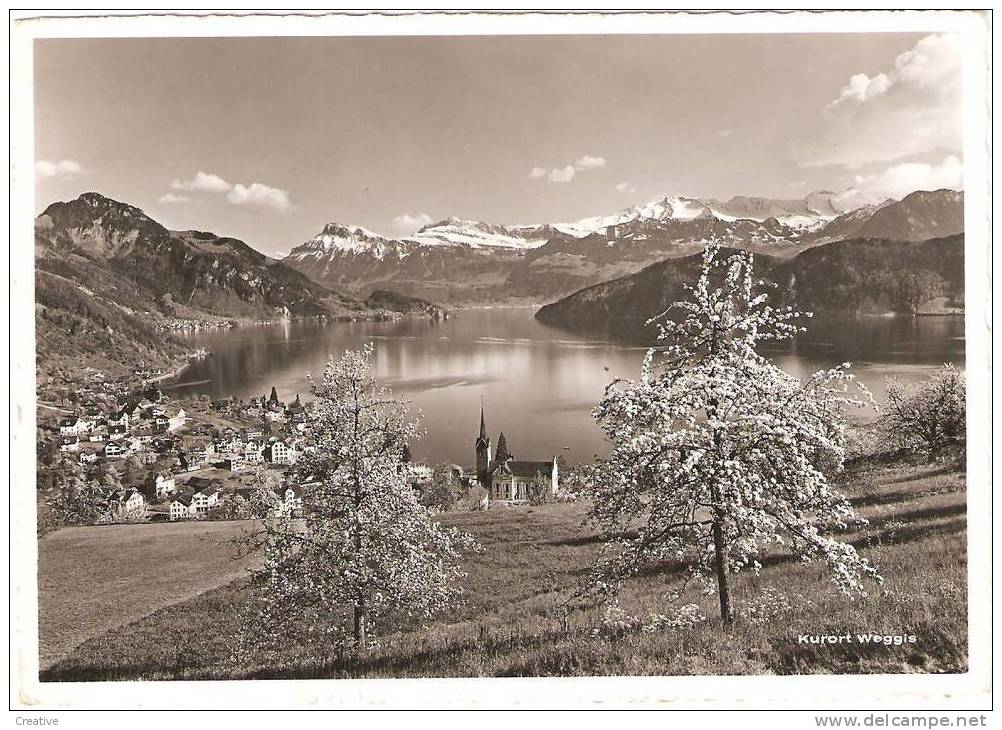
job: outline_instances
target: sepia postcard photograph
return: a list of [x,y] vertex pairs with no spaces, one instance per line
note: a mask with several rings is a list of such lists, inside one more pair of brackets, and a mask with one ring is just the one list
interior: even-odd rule
[[331,707],[357,705],[589,708],[744,697],[746,710],[767,696],[796,709],[868,701],[991,700],[990,11],[926,12],[407,13],[64,16],[29,12],[11,20],[11,364],[12,706],[41,710]]

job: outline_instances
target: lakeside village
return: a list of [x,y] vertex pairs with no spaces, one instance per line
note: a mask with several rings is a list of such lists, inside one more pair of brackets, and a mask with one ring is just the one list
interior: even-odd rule
[[[266,488],[275,495],[268,500],[274,511],[302,515],[304,490],[311,489],[311,477],[297,474],[295,465],[310,443],[310,403],[303,404],[298,394],[289,404],[279,399],[276,389],[247,401],[231,398],[211,401],[204,395],[181,400],[167,398],[157,383],[159,376],[156,372],[138,371],[133,374],[141,385],[121,393],[124,381],[107,381],[95,370],[90,385],[78,387],[62,409],[40,403],[38,456],[40,467],[49,463],[55,479],[65,478],[67,458],[78,463],[84,480],[94,485],[92,519],[78,522],[134,523],[208,519],[245,519],[255,516],[251,507],[256,489]],[[445,509],[482,510],[497,506],[511,506],[557,497],[560,484],[560,461],[516,461],[503,432],[499,434],[493,456],[484,410],[481,406],[479,433],[472,439],[474,466],[407,464],[412,486],[423,495],[436,495],[422,502]]]

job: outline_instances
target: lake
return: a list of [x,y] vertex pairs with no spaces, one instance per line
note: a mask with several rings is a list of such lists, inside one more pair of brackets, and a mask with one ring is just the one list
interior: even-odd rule
[[[614,377],[636,377],[646,347],[573,334],[536,322],[533,308],[489,308],[457,311],[449,320],[408,319],[391,322],[330,323],[295,321],[187,335],[187,342],[213,351],[184,372],[179,383],[163,385],[175,393],[244,398],[266,394],[274,385],[283,401],[310,396],[305,373],[321,374],[326,359],[369,342],[374,345],[374,376],[422,411],[427,435],[411,449],[416,459],[472,465],[482,398],[492,443],[503,430],[510,450],[520,459],[543,460],[558,454],[573,462],[588,461],[607,452],[602,435],[588,414]],[[800,376],[850,360],[855,373],[881,399],[888,376],[909,382],[923,378],[944,361],[964,366],[964,326],[963,317],[864,317],[810,321],[810,331],[791,342],[774,345],[768,354],[788,372]]]

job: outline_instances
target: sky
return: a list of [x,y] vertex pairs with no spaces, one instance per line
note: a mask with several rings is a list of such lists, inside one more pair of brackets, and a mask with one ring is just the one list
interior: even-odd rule
[[897,198],[915,189],[962,188],[961,53],[957,36],[913,34],[730,35],[147,39],[49,39],[34,41],[36,210],[91,190],[137,206],[169,228],[207,230],[241,239],[258,249],[278,256],[316,234],[329,221],[359,225],[394,237],[450,216],[508,224],[568,221],[616,211],[670,194],[726,199],[736,194],[795,199],[814,190],[856,188]]

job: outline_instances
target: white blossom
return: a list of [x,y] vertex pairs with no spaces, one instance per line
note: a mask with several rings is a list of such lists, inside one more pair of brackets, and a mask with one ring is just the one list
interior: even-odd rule
[[412,618],[428,618],[453,604],[461,596],[459,559],[462,551],[477,547],[470,536],[438,524],[430,510],[420,504],[402,462],[404,447],[419,435],[418,421],[410,416],[406,405],[370,376],[371,346],[346,353],[340,361],[330,359],[319,382],[309,378],[315,406],[310,410],[312,446],[297,464],[298,473],[319,483],[303,493],[304,517],[295,521],[286,512],[265,520],[264,563],[253,578],[264,601],[256,624],[261,635],[294,621],[329,627],[331,641],[348,637],[347,622],[353,623],[353,639],[363,648],[371,624],[389,613]]
[[887,386],[887,409],[881,423],[882,429],[890,438],[904,446],[920,445],[933,451],[963,441],[966,436],[966,383],[964,374],[951,364],[945,364],[934,372],[927,380],[909,387],[893,379]]
[[[832,538],[832,532],[860,522],[848,502],[830,486],[826,475],[841,470],[845,455],[846,409],[873,403],[869,393],[848,374],[848,364],[815,373],[803,383],[755,352],[759,341],[788,339],[803,329],[795,321],[802,316],[791,307],[773,308],[760,282],[752,282],[753,256],[745,251],[726,255],[713,243],[704,250],[701,277],[688,290],[689,297],[650,320],[659,327],[659,346],[647,352],[638,381],[614,381],[592,414],[612,444],[611,455],[596,468],[590,516],[600,525],[607,543],[593,570],[593,583],[612,595],[623,581],[646,567],[666,562],[683,564],[682,575],[716,576],[720,588],[726,592],[727,573],[760,569],[759,556],[780,544],[800,557],[826,564],[837,587],[847,593],[863,593],[864,579],[877,577],[874,568],[849,545]],[[725,621],[731,618],[724,594],[720,602]]]

